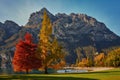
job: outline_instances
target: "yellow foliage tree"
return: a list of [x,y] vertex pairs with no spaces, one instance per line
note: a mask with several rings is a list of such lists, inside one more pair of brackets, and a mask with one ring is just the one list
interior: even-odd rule
[[106,62],[106,66],[115,67],[120,67],[120,48],[116,48],[118,49],[115,49],[109,52],[108,54],[105,62]]
[[61,45],[60,46],[56,38],[53,37],[52,32],[52,23],[51,23],[46,11],[44,11],[43,19],[42,24],[41,31],[40,29],[39,37],[40,37],[38,45],[37,56],[39,56],[39,58],[43,60],[42,61],[43,68],[46,74],[47,73],[48,73],[47,69],[52,67],[54,68],[56,64],[57,69],[59,64],[60,66],[61,62],[61,60],[63,64],[64,58],[64,52]]
[[95,55],[94,62],[95,66],[106,66],[104,65],[105,57],[104,53],[101,53],[99,54],[96,56]]

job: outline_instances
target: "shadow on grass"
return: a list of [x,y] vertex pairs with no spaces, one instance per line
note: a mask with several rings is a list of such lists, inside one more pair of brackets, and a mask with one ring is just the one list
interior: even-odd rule
[[79,73],[72,73],[75,74],[102,74],[115,73],[120,73],[120,71],[99,71],[97,72],[91,72]]
[[[111,73],[109,72],[85,72],[83,73],[71,73],[74,74],[98,74],[96,73],[100,74],[107,73]],[[63,74],[59,73],[57,74],[53,74],[55,75],[59,75],[68,74],[72,74],[70,73],[61,73]]]
[[[78,73],[71,73],[74,74],[104,74],[116,72],[114,73],[120,73],[120,71],[99,71],[97,72],[90,72]],[[56,74],[53,75],[59,75],[68,74],[72,74],[70,73],[66,73],[58,74],[60,73]]]
[[120,73],[120,69],[119,71],[104,71],[92,72],[88,72],[88,74],[96,73],[94,74],[98,73],[100,74],[107,73],[115,73],[113,72],[118,73]]
[[0,77],[0,80],[97,80],[99,79],[86,78],[81,78],[83,77],[78,78],[74,77],[65,77],[61,76],[63,77],[51,76],[23,76],[15,75],[11,75],[13,76],[8,76],[4,77],[6,76]]
[[[98,73],[98,74],[109,73],[110,72],[104,71],[104,72],[88,72],[88,73],[85,73],[85,74],[97,74]],[[84,74],[84,73],[83,73]]]
[[107,71],[110,72],[120,72],[120,71]]

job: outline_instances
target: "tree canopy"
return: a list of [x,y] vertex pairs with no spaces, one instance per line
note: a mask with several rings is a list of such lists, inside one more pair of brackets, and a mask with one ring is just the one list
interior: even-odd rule
[[28,74],[28,71],[33,69],[37,69],[41,67],[41,63],[40,59],[37,58],[35,54],[36,53],[37,45],[32,42],[33,40],[32,35],[31,34],[27,32],[24,38],[24,40],[20,40],[16,46],[16,48],[12,63],[13,63],[14,71],[26,71]]
[[53,67],[55,68],[59,66],[58,64],[60,63],[61,65],[61,60],[63,65],[64,61],[63,63],[64,56],[64,52],[61,45],[58,43],[57,39],[53,36],[52,31],[52,24],[49,17],[46,12],[45,10],[44,12],[42,24],[42,26],[40,30],[39,36],[39,40],[37,52],[38,53],[37,56],[42,59],[42,64],[43,68],[45,71],[45,73],[49,73],[47,71],[48,68]]

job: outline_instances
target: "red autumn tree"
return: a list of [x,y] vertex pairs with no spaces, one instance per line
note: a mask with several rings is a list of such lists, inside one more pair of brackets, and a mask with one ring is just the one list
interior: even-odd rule
[[16,72],[22,71],[26,71],[24,72],[28,73],[28,71],[33,69],[37,69],[41,67],[41,60],[37,58],[35,54],[37,47],[37,45],[32,42],[33,40],[32,35],[31,34],[27,32],[24,38],[24,40],[20,40],[16,46],[16,48],[12,63],[13,65],[14,71],[18,71]]

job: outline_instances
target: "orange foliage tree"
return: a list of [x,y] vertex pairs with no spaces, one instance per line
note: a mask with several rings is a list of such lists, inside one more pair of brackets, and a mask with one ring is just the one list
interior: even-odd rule
[[82,58],[82,61],[78,63],[78,66],[81,67],[88,67],[89,65],[89,60],[86,58]]
[[27,73],[30,71],[28,70],[37,69],[41,67],[41,60],[37,58],[35,54],[37,47],[37,45],[32,42],[33,39],[31,34],[27,32],[24,38],[26,39],[24,40],[20,40],[16,46],[16,48],[12,63],[13,65],[14,71],[18,71],[17,72],[21,71],[25,71]]
[[98,54],[100,55],[95,56],[94,61],[95,66],[106,66],[104,64],[105,58],[105,54],[103,53]]

